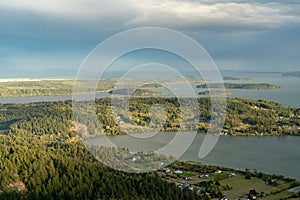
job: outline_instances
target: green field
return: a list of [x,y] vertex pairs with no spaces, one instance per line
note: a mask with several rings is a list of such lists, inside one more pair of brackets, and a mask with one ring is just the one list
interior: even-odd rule
[[271,186],[267,185],[260,179],[255,177],[250,179],[251,180],[245,179],[245,177],[241,175],[236,175],[238,176],[233,177],[220,181],[221,185],[228,185],[232,187],[232,189],[228,191],[224,191],[224,193],[227,197],[232,198],[236,198],[240,197],[249,192],[249,190],[254,189],[258,192],[262,192],[269,193],[274,188]]
[[278,185],[277,186],[267,185],[262,179],[255,177],[250,178],[252,179],[246,179],[244,175],[237,174],[239,175],[220,181],[221,185],[228,185],[232,187],[232,189],[227,191],[223,191],[224,194],[229,198],[237,198],[242,196],[248,193],[251,189],[256,189],[254,190],[260,193],[262,192],[267,196],[262,198],[264,199],[278,199],[289,196],[291,193],[286,190],[291,187],[291,183],[289,183],[282,181],[278,181]]
[[[211,198],[219,198],[217,193],[221,192],[227,199],[237,199],[246,196],[251,199],[265,199],[270,200],[291,199],[300,195],[288,191],[289,188],[294,188],[300,184],[298,181],[278,175],[270,175],[248,170],[245,171],[237,170],[221,167],[205,165],[189,161],[190,162],[177,163],[170,168],[171,172],[165,174],[161,172],[163,178],[175,183],[179,186],[188,184],[188,186],[196,189],[203,188],[197,192],[204,193],[210,192]],[[183,170],[183,174],[179,176],[172,175],[172,171],[177,169]],[[183,179],[182,176],[186,176],[190,175],[191,179]],[[204,175],[210,178],[203,177]],[[254,191],[255,195],[252,195]]]

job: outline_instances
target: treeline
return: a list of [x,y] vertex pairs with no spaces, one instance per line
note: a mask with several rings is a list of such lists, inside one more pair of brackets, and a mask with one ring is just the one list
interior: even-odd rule
[[[152,98],[130,98],[128,106],[128,110],[123,109],[125,103],[120,98],[121,106],[112,107],[111,100],[107,98],[99,99],[95,100],[95,109],[85,103],[80,104],[73,118],[72,105],[72,101],[22,104],[8,104],[0,105],[0,130],[3,132],[16,132],[20,133],[27,131],[36,135],[52,134],[57,135],[61,135],[66,139],[78,134],[83,138],[98,135],[115,135],[136,132],[143,132],[157,128],[161,131],[196,130],[200,132],[207,131],[211,117],[211,103],[209,98],[199,98],[196,106],[193,105],[189,106],[189,99],[150,97]],[[300,119],[300,108],[294,108],[268,101],[233,98],[228,98],[223,132],[232,135],[299,135]],[[151,110],[155,106],[162,106],[157,109],[154,118]],[[95,112],[96,119],[93,119],[89,113]],[[185,106],[179,105],[185,101]],[[118,116],[115,115],[117,111]]]
[[299,135],[300,118],[299,117],[299,108],[293,108],[276,103],[262,100],[258,100],[242,99],[235,98],[227,100],[227,107],[226,122],[224,128],[229,134],[238,134],[247,135],[251,134],[258,135]]
[[159,178],[155,173],[139,174],[129,174],[107,168],[93,158],[84,148],[82,144],[78,140],[72,141],[61,141],[54,143],[46,136],[38,136],[27,134],[26,137],[17,135],[10,133],[9,135],[0,135],[0,199],[94,199],[201,199],[201,197],[194,192],[189,190],[180,190],[172,183],[168,183]]

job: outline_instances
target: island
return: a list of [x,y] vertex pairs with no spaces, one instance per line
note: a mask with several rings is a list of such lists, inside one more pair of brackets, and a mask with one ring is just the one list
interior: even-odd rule
[[161,92],[153,91],[149,89],[139,89],[139,88],[134,90],[132,89],[128,89],[124,88],[122,89],[117,89],[109,91],[109,94],[120,95],[125,95],[142,96],[152,96],[161,94]]
[[223,77],[223,80],[252,80],[252,78],[244,77],[236,77],[230,76],[227,76]]
[[[154,80],[151,78],[135,78],[126,78],[122,79],[118,78],[103,78],[99,80],[78,80],[74,82],[76,80],[69,78],[48,78],[32,79],[28,78],[4,79],[0,79],[0,97],[6,97],[49,96],[53,96],[72,95],[74,91],[73,88],[77,86],[80,87],[80,91],[77,91],[78,94],[87,94],[95,92],[108,92],[114,89],[115,87],[120,88],[129,88],[138,85],[142,89],[150,89],[161,88],[165,85],[171,84],[184,83],[188,81],[191,83],[201,83],[204,81],[196,77],[172,77],[168,78],[155,78]],[[96,84],[96,89],[92,86]]]
[[217,94],[221,95],[219,94],[229,95],[232,93],[228,91],[219,90],[215,89],[216,90],[206,90],[199,92],[198,91],[198,95],[219,95]]
[[[281,89],[281,87],[276,85],[265,83],[224,83],[224,87],[227,89],[252,89],[257,90],[274,89]],[[222,84],[218,83],[209,83],[205,84],[201,84],[196,86],[198,88],[218,88],[222,87]]]
[[145,83],[147,84],[143,84],[142,87],[143,88],[163,88],[163,85],[158,83]]

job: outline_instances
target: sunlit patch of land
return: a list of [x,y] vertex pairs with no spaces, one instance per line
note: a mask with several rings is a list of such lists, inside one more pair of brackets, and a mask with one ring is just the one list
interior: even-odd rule
[[220,192],[228,199],[239,199],[244,197],[246,199],[272,199],[272,200],[284,198],[285,199],[291,199],[299,196],[299,194],[290,190],[296,188],[300,185],[300,182],[280,175],[270,175],[255,171],[235,169],[232,169],[224,167],[211,166],[189,161],[185,162],[176,162],[170,166],[159,171],[159,175],[166,180],[174,183],[181,189],[187,189],[195,191],[199,194],[205,193],[205,192],[210,194],[211,198],[217,198]]
[[[77,87],[78,91],[75,91],[76,94],[83,94],[97,92],[107,92],[112,90],[116,87],[119,89],[126,88],[134,86],[140,87],[146,89],[156,88],[160,88],[166,85],[170,84],[181,83],[187,81],[198,83],[204,82],[196,77],[186,77],[185,79],[173,77],[174,78],[160,78],[154,80],[150,78],[149,79],[129,78],[124,79],[110,78],[103,79],[97,80],[77,80],[76,83],[74,79],[66,78],[37,78],[39,79],[31,78],[20,78],[0,79],[0,97],[14,97],[37,96],[51,96],[72,95],[74,92],[73,87]],[[148,92],[145,91],[140,93],[143,94]],[[154,93],[156,92],[150,91],[148,93]],[[96,89],[93,87],[96,83]],[[154,81],[158,82],[160,83],[155,83]]]

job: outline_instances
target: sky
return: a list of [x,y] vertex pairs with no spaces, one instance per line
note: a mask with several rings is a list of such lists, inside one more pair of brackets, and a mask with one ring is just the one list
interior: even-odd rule
[[[174,0],[119,0],[115,1],[109,0],[53,0],[49,1],[35,0],[0,0],[0,77],[40,77],[63,76],[75,76],[79,67],[90,51],[102,41],[114,34],[133,28],[145,27],[149,26],[169,28],[179,31],[193,38],[201,44],[207,51],[221,70],[228,70],[233,69],[255,71],[287,71],[300,70],[300,0],[294,0]],[[132,56],[127,59],[127,64],[134,59],[143,59],[139,53],[139,57]],[[144,59],[151,55],[144,55]]]

